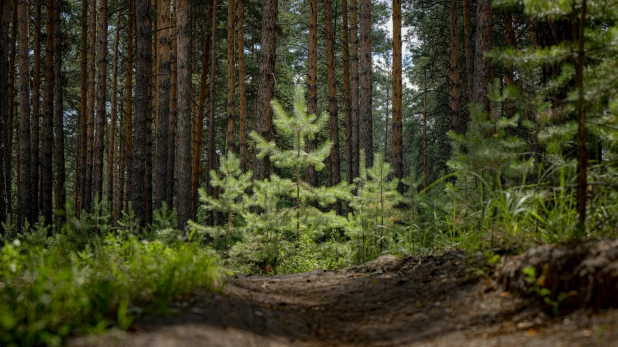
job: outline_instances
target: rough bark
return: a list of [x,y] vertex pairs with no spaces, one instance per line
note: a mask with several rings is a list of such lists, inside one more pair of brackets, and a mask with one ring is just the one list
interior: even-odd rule
[[190,46],[191,35],[190,16],[190,5],[188,0],[179,0],[176,8],[177,12],[176,22],[177,28],[178,55],[177,59],[178,69],[177,85],[178,97],[177,103],[178,111],[177,119],[178,125],[178,143],[177,150],[178,172],[178,197],[177,201],[178,217],[178,228],[185,228],[188,222],[192,217],[191,170],[191,73],[190,69],[191,65]]
[[78,166],[79,174],[75,184],[78,188],[78,200],[75,201],[76,213],[79,218],[81,210],[84,206],[85,190],[86,190],[85,181],[87,166],[87,120],[88,104],[87,100],[88,96],[88,78],[89,76],[87,68],[88,58],[88,5],[87,1],[82,1],[81,22],[80,62],[80,112],[79,114],[80,122],[78,141],[79,155]]
[[343,30],[342,34],[343,44],[342,52],[343,58],[343,80],[344,96],[345,118],[346,150],[346,181],[349,185],[353,183],[353,160],[352,131],[350,83],[350,63],[349,40],[348,9],[348,4],[347,0],[342,0],[342,26]]
[[465,54],[466,59],[467,79],[467,85],[469,101],[473,99],[473,87],[474,65],[474,43],[472,37],[471,10],[470,0],[463,0],[463,14]]
[[135,0],[129,0],[128,8],[127,27],[127,48],[126,83],[125,102],[124,111],[125,133],[126,146],[125,151],[126,183],[125,193],[128,195],[123,199],[127,202],[127,213],[129,204],[132,199],[130,195],[131,193],[133,165],[133,123],[132,119],[133,101],[133,43],[135,16]]
[[[210,73],[209,96],[209,110],[208,133],[207,165],[207,170],[217,170],[216,151],[215,126],[215,102],[216,72],[217,63],[216,58],[216,24],[218,0],[213,0],[213,12],[211,26],[211,42]],[[207,180],[207,194],[213,196],[215,192],[209,180]],[[209,213],[209,223],[214,224],[214,213]]]
[[576,72],[576,85],[578,92],[578,99],[577,103],[578,115],[578,147],[577,188],[576,193],[577,197],[578,229],[576,236],[581,239],[586,236],[586,224],[587,186],[587,165],[586,130],[585,124],[586,112],[586,104],[584,94],[584,67],[586,58],[585,53],[585,37],[584,35],[586,23],[587,1],[583,0],[582,5],[582,11],[579,19],[578,28],[578,51],[576,64],[575,68]]
[[425,67],[423,78],[423,188],[424,186],[423,192],[426,193],[428,185],[428,172],[427,149],[427,80],[427,72]]
[[[4,222],[10,212],[10,202],[9,197],[10,187],[9,183],[10,171],[8,147],[8,106],[10,100],[8,94],[9,67],[8,63],[9,59],[5,58],[10,55],[8,51],[9,45],[9,21],[10,7],[8,1],[4,1],[0,6],[0,57],[4,57],[0,61],[0,222]],[[4,232],[3,228],[0,223],[0,233]]]
[[350,105],[351,133],[352,159],[352,175],[354,179],[359,176],[359,156],[360,152],[359,139],[359,57],[358,15],[357,7],[358,0],[350,0],[350,39],[351,43],[350,48],[351,89],[350,92]]
[[120,12],[118,12],[116,18],[114,42],[113,52],[112,75],[112,85],[111,104],[110,121],[107,163],[107,175],[108,179],[107,196],[108,200],[113,208],[114,215],[116,214],[115,193],[114,185],[115,167],[116,138],[117,106],[118,61],[118,53],[120,26]]
[[155,209],[160,209],[164,200],[168,206],[166,187],[169,181],[168,176],[169,129],[170,75],[170,47],[169,28],[171,24],[170,17],[170,2],[166,0],[158,0],[158,11],[157,16],[158,20],[157,43],[158,41],[157,58],[158,75],[157,82],[157,129],[155,176],[157,183],[155,190],[154,205]]
[[234,142],[235,118],[235,77],[234,54],[234,39],[235,35],[234,30],[234,0],[227,0],[227,81],[227,126],[226,139],[227,153],[234,152],[235,143]]
[[41,194],[42,198],[41,207],[41,211],[45,224],[51,225],[53,208],[52,199],[53,175],[53,121],[54,73],[53,63],[54,39],[54,22],[50,9],[53,9],[54,4],[54,0],[47,0],[46,41],[46,59],[45,98],[45,102],[43,122],[43,129],[42,152],[43,158],[41,174]]
[[166,199],[169,208],[173,208],[175,179],[176,165],[175,157],[176,147],[176,135],[177,95],[177,90],[176,86],[177,80],[177,65],[176,60],[177,52],[176,29],[176,1],[174,1],[174,12],[172,18],[172,34],[170,40],[171,47],[170,66],[171,70],[170,87],[170,104],[169,123],[168,154],[168,165],[167,174],[168,182],[166,185]]
[[[327,57],[328,80],[328,90],[329,110],[330,140],[332,144],[330,155],[329,176],[330,180],[329,185],[334,186],[340,183],[341,179],[340,174],[340,159],[339,155],[340,151],[338,129],[338,110],[336,90],[335,55],[334,54],[334,31],[332,15],[331,0],[324,0],[325,32]],[[338,214],[341,214],[341,202],[335,203],[335,209]]]
[[145,185],[147,145],[148,119],[149,104],[148,95],[148,84],[150,72],[151,28],[151,24],[149,16],[150,10],[150,0],[136,0],[136,12],[137,16],[136,21],[137,26],[136,39],[137,43],[136,52],[136,77],[135,100],[135,109],[133,142],[135,145],[133,149],[133,169],[131,181],[131,186],[132,206],[136,216],[140,220],[140,224],[143,228],[146,222]]
[[[515,32],[513,26],[513,16],[510,12],[505,15],[505,34],[506,44],[507,48],[514,49],[515,43]],[[505,83],[507,87],[512,87],[514,83],[514,73],[513,64],[506,67]],[[514,106],[512,100],[508,99],[506,107],[506,112],[508,117],[512,117],[515,113]],[[510,134],[513,129],[508,128],[507,130]]]
[[10,203],[12,200],[12,194],[11,189],[12,183],[13,159],[12,161],[14,136],[13,126],[15,110],[15,98],[16,88],[15,84],[16,70],[15,66],[17,43],[17,2],[16,0],[12,2],[11,28],[10,41],[9,69],[8,92],[8,106],[7,129],[7,166],[8,174],[6,178],[8,190],[7,195],[9,204],[8,209],[11,209]]
[[54,140],[54,153],[56,172],[56,211],[58,211],[57,218],[57,227],[60,227],[66,219],[66,189],[65,185],[66,179],[66,169],[64,141],[64,124],[63,103],[62,80],[62,46],[61,9],[59,1],[55,1],[54,6],[54,99],[54,125],[55,129]]
[[[402,40],[401,31],[402,25],[401,0],[393,0],[393,56],[392,79],[392,164],[394,177],[398,179],[402,179],[404,174],[403,155],[403,140],[402,133],[403,129],[402,112],[403,105],[402,100]],[[399,184],[398,188],[401,193],[403,190],[403,185]]]
[[458,14],[458,0],[450,0],[449,11],[449,49],[450,53],[449,58],[449,102],[450,110],[451,128],[458,133],[462,133],[463,130],[461,126],[460,113],[460,88],[459,65],[459,37]]
[[[308,114],[317,114],[317,69],[318,55],[317,51],[318,41],[318,0],[309,0],[309,40],[308,44],[307,89],[307,110]],[[308,166],[306,170],[306,179],[307,183],[314,187],[318,186],[318,180],[317,173],[314,166]],[[306,149],[308,153],[317,148],[317,138],[306,140]]]
[[238,66],[239,110],[239,149],[240,167],[243,172],[247,172],[247,103],[245,83],[245,74],[244,41],[244,11],[243,2],[246,0],[237,0],[238,6],[237,12],[238,16],[237,51],[238,49]]
[[359,94],[360,100],[359,119],[360,123],[359,128],[359,147],[365,151],[367,167],[373,167],[373,130],[372,107],[372,53],[371,30],[371,0],[360,0],[360,81],[360,89]]
[[41,25],[41,12],[42,2],[35,3],[34,39],[33,46],[34,62],[33,69],[32,105],[31,122],[31,165],[32,187],[32,195],[34,199],[32,208],[33,210],[33,220],[37,220],[38,216],[39,208],[38,200],[39,196],[39,171],[40,151],[39,147],[40,141],[40,97],[41,75],[41,43],[40,39]]
[[89,24],[88,28],[89,38],[88,80],[87,121],[87,129],[86,142],[87,154],[85,180],[84,190],[83,194],[84,198],[83,208],[89,211],[92,205],[93,193],[93,188],[94,142],[95,98],[96,72],[96,11],[96,1],[91,0],[90,5]]
[[492,20],[493,14],[491,4],[491,0],[477,0],[477,21],[476,34],[474,74],[472,102],[483,105],[485,111],[489,111],[489,101],[487,97],[488,87],[491,75],[491,65],[489,60],[485,58],[484,54],[493,48],[492,27]]
[[[257,107],[256,132],[269,142],[273,138],[272,127],[272,111],[270,103],[274,96],[274,89],[275,77],[274,77],[276,58],[276,42],[278,15],[278,0],[265,0],[263,7],[261,33],[260,71],[258,93]],[[269,177],[271,172],[271,165],[269,157],[262,158],[255,158],[254,171],[254,177],[258,180],[262,180]]]
[[107,0],[98,0],[97,40],[97,78],[96,103],[96,121],[94,151],[95,150],[93,170],[93,180],[94,194],[96,199],[103,199],[103,169],[104,147],[104,138],[107,119],[106,99],[107,77],[107,53],[108,49],[107,30]]
[[19,115],[20,113],[19,132],[18,189],[18,230],[22,231],[26,221],[32,223],[32,203],[33,201],[31,185],[32,184],[31,177],[30,163],[31,159],[30,118],[30,87],[29,68],[30,64],[29,51],[29,0],[17,0],[18,30],[18,41],[19,49],[17,53],[18,70],[19,74]]

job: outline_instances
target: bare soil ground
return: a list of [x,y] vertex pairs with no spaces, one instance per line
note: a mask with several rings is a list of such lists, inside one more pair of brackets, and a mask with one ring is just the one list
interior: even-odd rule
[[453,252],[438,256],[400,259],[385,257],[358,267],[332,272],[313,272],[294,275],[228,277],[224,293],[197,293],[190,301],[176,303],[179,314],[166,317],[142,317],[135,323],[134,333],[112,332],[102,336],[89,336],[71,340],[69,346],[332,346],[618,346],[618,309],[598,310],[580,309],[554,317],[543,304],[519,299],[498,288],[494,282],[476,272],[482,261],[467,260],[462,253]]

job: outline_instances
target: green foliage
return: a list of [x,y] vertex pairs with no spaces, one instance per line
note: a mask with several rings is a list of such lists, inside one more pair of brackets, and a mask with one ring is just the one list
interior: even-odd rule
[[219,286],[219,275],[212,259],[195,245],[183,244],[172,248],[157,241],[151,243],[131,238],[123,240],[109,234],[79,252],[66,252],[59,246],[43,248],[32,245],[25,247],[17,240],[11,244],[7,243],[0,250],[0,313],[0,344],[8,346],[60,345],[65,337],[76,332],[97,332],[104,328],[114,326],[124,329],[128,328],[134,316],[148,312],[163,312],[171,301],[179,298],[198,287],[214,289]]

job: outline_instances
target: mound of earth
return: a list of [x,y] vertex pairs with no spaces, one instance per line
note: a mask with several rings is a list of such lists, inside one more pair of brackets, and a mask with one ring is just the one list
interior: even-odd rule
[[224,293],[196,293],[192,300],[175,303],[179,313],[164,318],[151,316],[138,319],[131,333],[114,332],[99,336],[80,337],[70,341],[69,346],[392,346],[597,346],[618,345],[618,310],[594,311],[580,310],[558,317],[551,316],[539,302],[521,299],[499,289],[492,280],[480,275],[481,261],[467,259],[462,253],[452,252],[440,256],[397,258],[385,257],[358,267],[332,272],[315,272],[292,275],[228,277]]

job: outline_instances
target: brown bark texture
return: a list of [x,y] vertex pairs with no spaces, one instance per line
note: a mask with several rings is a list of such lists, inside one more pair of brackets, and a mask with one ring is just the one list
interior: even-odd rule
[[360,0],[360,86],[359,95],[360,99],[359,118],[360,123],[359,128],[359,147],[365,151],[367,167],[373,167],[373,130],[372,107],[372,50],[371,27],[371,0]]
[[[309,0],[309,23],[308,62],[307,71],[308,75],[307,82],[307,110],[308,114],[317,114],[317,87],[318,39],[318,0]],[[306,170],[306,182],[315,187],[318,186],[318,177],[314,166],[308,166]],[[306,140],[306,149],[308,154],[317,148],[317,138],[316,138]]]
[[359,173],[359,160],[360,158],[359,135],[359,53],[358,18],[358,13],[357,8],[358,0],[350,0],[350,39],[351,43],[350,48],[350,63],[351,77],[350,100],[350,117],[351,133],[352,161],[352,178],[358,177]]
[[32,203],[33,201],[31,185],[31,174],[30,165],[31,161],[30,116],[30,84],[29,69],[30,65],[29,50],[29,0],[17,0],[18,30],[18,43],[19,49],[17,53],[17,57],[19,77],[19,148],[18,171],[18,230],[22,231],[25,221],[32,223]]
[[[402,100],[402,42],[401,29],[402,25],[401,0],[393,0],[393,57],[392,80],[392,164],[394,177],[398,179],[402,179],[404,174],[403,157],[403,142],[402,133],[403,129],[402,112],[403,105]],[[403,184],[399,184],[400,193],[403,188]]]
[[247,172],[247,102],[245,82],[245,78],[246,74],[245,69],[244,44],[244,11],[243,2],[246,0],[237,0],[238,6],[237,10],[238,20],[237,26],[238,28],[237,39],[238,61],[238,70],[239,108],[239,149],[240,167],[243,172]]
[[53,66],[54,38],[54,25],[53,16],[49,10],[53,8],[54,0],[47,0],[47,7],[48,11],[46,23],[46,59],[45,68],[46,72],[45,93],[45,103],[43,121],[42,153],[43,159],[41,173],[41,194],[42,198],[41,205],[41,212],[45,223],[49,226],[52,222],[52,214],[53,208],[52,197],[53,175],[53,122],[54,72]]
[[[10,201],[9,197],[10,189],[10,169],[8,147],[8,106],[10,100],[8,93],[9,67],[9,59],[5,59],[9,54],[8,50],[9,46],[9,25],[10,7],[8,1],[4,1],[0,6],[0,57],[6,57],[0,60],[0,222],[5,221],[10,212]],[[0,233],[4,233],[3,227],[0,225]]]
[[96,118],[94,152],[93,181],[94,195],[96,199],[103,200],[103,169],[104,147],[104,138],[107,119],[106,99],[107,79],[107,53],[108,49],[107,30],[107,0],[98,0],[97,40],[97,76],[96,107],[95,114]]
[[234,17],[235,11],[234,0],[227,0],[227,82],[227,121],[226,144],[227,148],[226,153],[235,152],[234,130],[235,132],[235,66],[234,58],[235,44],[234,40],[235,36],[234,29]]
[[54,6],[54,107],[54,125],[55,129],[54,140],[54,152],[56,172],[56,211],[58,211],[57,218],[57,227],[59,227],[66,221],[66,169],[64,141],[64,125],[63,102],[62,79],[62,46],[61,9],[59,1],[55,1]]
[[346,147],[346,182],[350,185],[353,181],[353,164],[352,127],[351,112],[350,89],[350,59],[349,44],[348,5],[347,0],[342,0],[342,33],[343,45],[342,49],[343,69],[344,109],[345,107],[345,125]]
[[458,133],[462,133],[462,130],[460,116],[460,88],[459,65],[459,37],[458,14],[458,0],[450,0],[449,11],[449,54],[449,99],[451,128]]
[[485,58],[485,53],[489,51],[493,48],[492,28],[492,19],[493,15],[491,3],[491,0],[477,0],[477,20],[475,48],[474,77],[472,102],[483,105],[485,111],[489,111],[489,101],[487,97],[488,87],[491,75],[491,65],[489,60]]
[[170,2],[166,0],[158,0],[157,25],[157,42],[158,46],[157,51],[157,102],[156,153],[155,172],[156,186],[154,194],[154,209],[161,209],[163,201],[169,206],[167,199],[168,170],[169,134],[170,80],[171,70],[170,63],[170,45],[169,28],[171,24],[170,17]]

